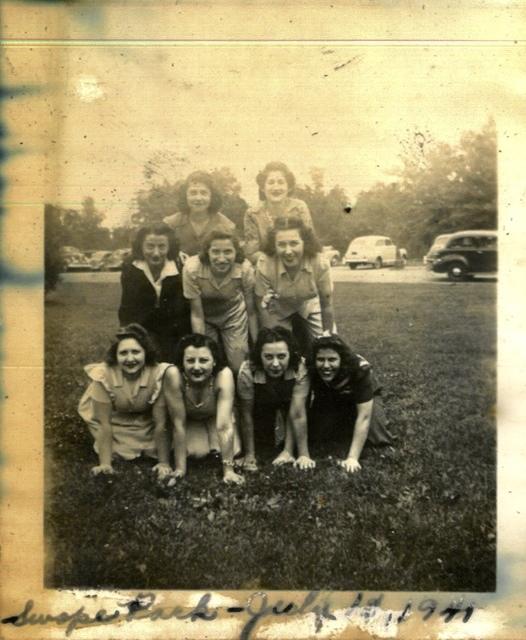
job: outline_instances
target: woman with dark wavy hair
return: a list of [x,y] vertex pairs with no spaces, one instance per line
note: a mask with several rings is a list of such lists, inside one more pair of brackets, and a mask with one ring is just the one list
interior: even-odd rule
[[121,276],[121,302],[118,313],[120,324],[138,323],[145,327],[157,343],[164,361],[173,363],[175,346],[179,338],[190,331],[190,310],[188,301],[184,298],[182,286],[182,265],[178,256],[178,246],[173,232],[166,224],[156,223],[139,228],[133,242],[131,258],[123,265]]
[[283,327],[277,326],[273,328],[261,328],[254,346],[251,358],[241,365],[237,382],[241,421],[241,430],[244,448],[244,468],[249,471],[257,469],[256,450],[272,449],[284,442],[283,450],[275,459],[273,464],[278,465],[290,463],[301,469],[313,468],[314,464],[309,455],[307,439],[305,402],[309,392],[309,383],[305,363],[299,354],[292,333]]
[[201,251],[204,238],[214,229],[221,228],[231,231],[235,229],[234,223],[221,213],[222,197],[210,174],[203,171],[197,171],[190,174],[178,190],[177,201],[178,213],[165,217],[163,221],[173,229],[180,249],[184,257],[196,255]]
[[335,443],[350,439],[350,445],[346,457],[338,462],[348,472],[353,473],[361,469],[359,459],[366,441],[374,445],[387,445],[393,443],[393,438],[387,427],[379,386],[372,373],[371,365],[359,355],[352,352],[348,346],[339,336],[333,335],[315,339],[308,361],[311,384],[308,418],[309,430],[309,441],[311,445],[322,442]]
[[243,477],[234,471],[234,456],[240,449],[233,413],[235,390],[234,378],[232,372],[223,361],[217,343],[208,336],[194,333],[183,337],[177,346],[175,362],[176,366],[167,370],[164,388],[164,396],[173,425],[173,441],[175,453],[175,465],[174,478],[185,476],[187,456],[201,458],[211,453],[221,453],[224,482],[240,484],[244,481]]
[[185,297],[190,301],[192,330],[197,333],[205,333],[212,337],[222,345],[229,365],[236,376],[242,362],[248,356],[249,342],[249,332],[254,341],[257,335],[258,323],[254,299],[254,270],[249,261],[245,259],[237,237],[230,231],[222,229],[215,229],[204,239],[202,251],[199,255],[190,257],[185,263],[183,271],[183,288]]
[[156,348],[145,329],[140,325],[132,323],[120,329],[111,345],[105,362],[87,365],[84,369],[91,380],[79,403],[78,412],[86,423],[95,441],[94,448],[99,457],[99,464],[91,469],[93,475],[114,473],[112,461],[115,456],[128,460],[136,458],[143,454],[160,460],[154,468],[161,478],[171,473],[169,462],[169,448],[165,443],[163,434],[166,427],[166,409],[161,391],[165,374],[170,365],[166,363],[159,363]]
[[334,315],[332,301],[332,284],[330,266],[321,252],[321,247],[311,228],[305,226],[301,219],[294,217],[286,217],[277,219],[268,236],[265,252],[258,260],[256,271],[256,301],[262,325],[268,327],[280,325],[306,336],[308,341],[334,330]]
[[256,176],[261,204],[258,209],[250,209],[245,213],[244,224],[245,252],[248,258],[255,264],[266,244],[269,232],[278,217],[289,216],[299,217],[308,228],[313,226],[311,215],[307,205],[304,201],[291,197],[296,184],[295,176],[284,163],[275,161],[267,164],[261,172]]

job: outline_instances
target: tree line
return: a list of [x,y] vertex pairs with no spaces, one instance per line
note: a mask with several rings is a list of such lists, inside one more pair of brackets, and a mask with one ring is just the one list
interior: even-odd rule
[[[316,232],[323,244],[331,244],[344,253],[350,240],[360,235],[388,235],[397,244],[407,249],[409,257],[419,257],[425,253],[436,235],[463,229],[494,229],[497,225],[497,139],[495,123],[490,118],[480,131],[466,131],[455,145],[433,140],[429,134],[415,131],[402,141],[399,167],[392,170],[391,181],[379,182],[369,189],[359,192],[353,205],[345,187],[338,185],[326,187],[323,169],[311,168],[309,183],[297,186],[293,195],[305,201],[311,212]],[[156,222],[175,212],[177,191],[184,180],[184,175],[173,175],[173,167],[178,165],[169,154],[160,153],[145,164],[144,174],[149,186],[138,191],[132,202],[129,223],[111,230],[104,225],[105,214],[97,209],[93,198],[85,197],[80,211],[47,204],[45,210],[46,272],[54,270],[61,257],[55,255],[61,246],[71,245],[81,249],[115,249],[129,246],[134,229],[150,222]],[[241,184],[227,166],[210,171],[223,197],[222,212],[234,222],[239,233],[243,234],[243,219],[248,206],[241,194]]]

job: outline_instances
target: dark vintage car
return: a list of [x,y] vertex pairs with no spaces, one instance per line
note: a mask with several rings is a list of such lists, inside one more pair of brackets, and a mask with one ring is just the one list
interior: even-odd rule
[[467,230],[451,234],[444,246],[437,251],[427,263],[427,267],[437,273],[446,273],[451,280],[458,281],[479,274],[497,273],[498,256],[497,245],[498,236],[496,231],[490,230]]

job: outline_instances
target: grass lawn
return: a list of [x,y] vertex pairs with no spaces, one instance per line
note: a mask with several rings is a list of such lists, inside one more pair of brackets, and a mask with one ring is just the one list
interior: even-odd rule
[[495,586],[496,523],[495,518],[495,365],[496,351],[495,284],[474,282],[463,284],[336,284],[336,315],[341,335],[372,363],[384,388],[384,399],[391,426],[398,439],[395,448],[364,450],[361,472],[349,477],[326,457],[336,451],[310,451],[317,460],[316,471],[302,473],[291,468],[275,469],[264,459],[257,474],[246,474],[247,483],[239,488],[223,485],[218,461],[190,463],[186,479],[168,490],[153,482],[150,460],[116,464],[118,474],[110,478],[90,478],[89,468],[97,462],[90,435],[75,410],[87,382],[82,365],[102,359],[117,324],[118,284],[63,284],[46,307],[46,536],[48,543],[46,578],[48,587],[115,587],[135,589],[238,589],[417,590],[492,591]]

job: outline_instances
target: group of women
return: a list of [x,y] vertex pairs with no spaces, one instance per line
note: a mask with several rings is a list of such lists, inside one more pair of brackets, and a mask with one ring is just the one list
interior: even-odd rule
[[177,213],[137,231],[130,260],[123,266],[121,278],[122,294],[119,315],[120,327],[104,362],[85,367],[90,381],[78,407],[94,438],[99,460],[92,473],[113,473],[112,456],[132,459],[143,454],[158,458],[154,468],[160,478],[185,476],[187,457],[221,456],[224,481],[239,483],[244,479],[235,469],[257,470],[257,459],[280,447],[273,464],[291,463],[302,470],[316,466],[308,450],[318,440],[348,440],[349,450],[339,464],[350,473],[360,469],[359,459],[366,440],[376,444],[390,444],[377,385],[368,362],[352,352],[337,334],[333,311],[331,273],[313,229],[310,213],[305,202],[290,197],[295,185],[294,176],[284,164],[273,161],[257,177],[262,206],[245,214],[243,244],[237,237],[233,223],[220,212],[221,197],[208,173],[193,172],[179,189]]

